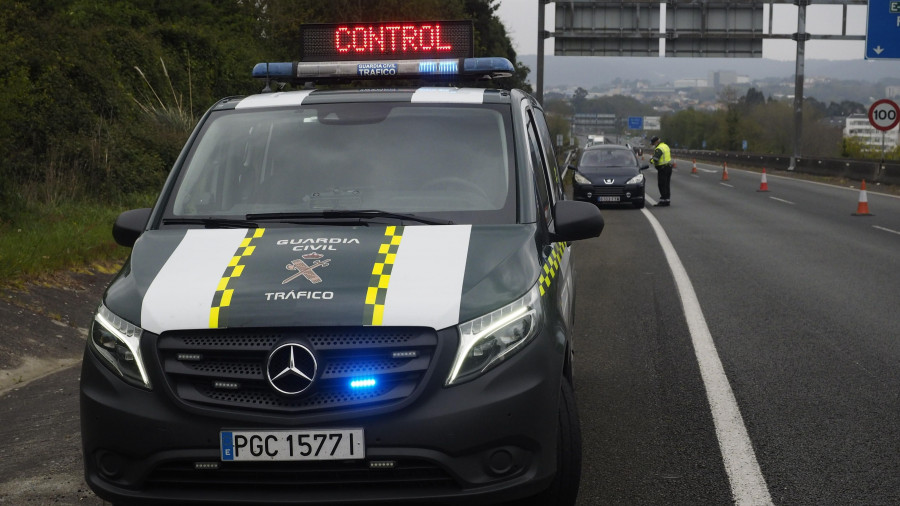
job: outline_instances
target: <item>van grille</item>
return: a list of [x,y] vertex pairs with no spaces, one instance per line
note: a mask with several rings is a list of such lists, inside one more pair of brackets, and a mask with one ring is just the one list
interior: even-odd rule
[[[413,393],[428,371],[437,348],[437,334],[430,328],[405,328],[357,327],[351,328],[284,329],[279,331],[235,329],[167,332],[160,336],[157,347],[166,380],[171,388],[182,401],[196,406],[222,408],[239,411],[263,411],[289,413],[308,413],[351,408],[362,405],[375,406],[399,402]],[[291,397],[280,394],[268,383],[265,369],[270,352],[285,342],[301,343],[315,354],[318,367],[314,383],[308,392]],[[365,376],[378,378],[374,388],[357,390],[349,388],[350,380]]]

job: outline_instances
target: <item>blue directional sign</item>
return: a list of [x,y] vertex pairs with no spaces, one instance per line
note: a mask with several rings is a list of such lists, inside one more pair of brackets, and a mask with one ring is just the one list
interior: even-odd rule
[[635,130],[643,130],[643,116],[640,117],[628,117],[628,128]]
[[869,0],[868,7],[868,14],[865,59],[900,59],[900,1],[894,0]]

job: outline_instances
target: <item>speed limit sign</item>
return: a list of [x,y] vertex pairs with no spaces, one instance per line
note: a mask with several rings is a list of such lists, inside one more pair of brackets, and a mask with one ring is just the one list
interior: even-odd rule
[[892,129],[900,123],[900,108],[894,101],[887,99],[877,100],[869,109],[868,116],[871,125],[875,128],[882,131],[887,131]]

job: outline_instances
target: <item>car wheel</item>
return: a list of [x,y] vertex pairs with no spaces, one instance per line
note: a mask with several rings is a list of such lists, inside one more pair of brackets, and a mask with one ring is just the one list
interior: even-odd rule
[[645,207],[645,201],[643,200],[639,201],[632,202],[635,207],[636,208],[640,209]]
[[559,403],[559,421],[557,439],[557,473],[549,488],[529,501],[528,505],[555,506],[570,506],[576,503],[580,483],[582,452],[581,431],[574,391],[569,379],[563,378],[561,382],[561,389]]

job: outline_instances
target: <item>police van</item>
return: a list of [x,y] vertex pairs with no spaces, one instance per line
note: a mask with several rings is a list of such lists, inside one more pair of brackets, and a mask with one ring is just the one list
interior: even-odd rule
[[[541,105],[523,91],[456,86],[463,82],[512,75],[508,59],[474,57],[471,22],[407,22],[305,26],[300,60],[257,64],[252,73],[266,84],[263,94],[221,99],[200,120],[176,162],[154,207],[123,212],[112,229],[117,242],[133,251],[108,288],[95,314],[83,361],[80,403],[86,481],[99,497],[117,504],[144,503],[312,504],[369,502],[574,504],[581,468],[580,428],[573,390],[574,325],[573,241],[599,236],[604,223],[595,205],[566,199]],[[364,80],[365,85],[347,89],[316,85]],[[424,81],[424,86],[400,87],[395,79]]]

